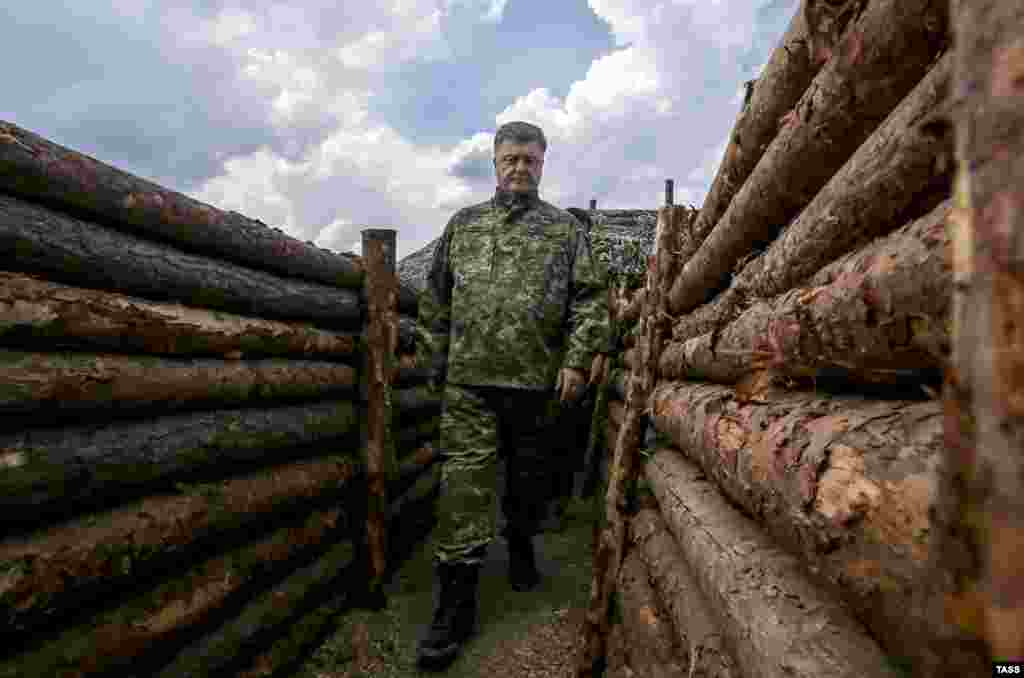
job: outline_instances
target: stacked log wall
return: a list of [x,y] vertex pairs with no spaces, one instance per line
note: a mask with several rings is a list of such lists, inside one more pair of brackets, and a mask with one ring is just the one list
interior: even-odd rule
[[[239,214],[217,210],[41,138],[8,122],[0,122],[0,383],[0,676],[204,675],[266,675],[302,659],[338,615],[367,601],[367,573],[382,574],[367,565],[368,456],[360,425],[366,418],[367,291],[364,259],[315,247]],[[440,480],[434,441],[441,403],[429,384],[431,373],[415,364],[416,296],[406,285],[396,289],[397,337],[390,377],[388,422],[396,459],[383,492],[389,567],[393,568],[428,529]]]
[[[618,574],[620,617],[633,622],[613,630],[612,639],[626,649],[615,656],[616,675],[654,675],[679,668],[704,676],[989,676],[981,594],[955,593],[966,554],[952,554],[955,501],[947,491],[961,457],[947,454],[949,410],[939,399],[943,374],[950,370],[955,284],[952,253],[962,212],[952,200],[953,142],[949,121],[954,77],[946,3],[859,3],[816,75],[802,97],[814,110],[797,104],[771,139],[760,141],[761,163],[738,173],[727,156],[711,203],[699,212],[694,227],[680,235],[679,275],[660,284],[671,287],[673,337],[660,353],[657,385],[647,402],[648,428],[627,548]],[[615,440],[625,422],[627,385],[650,368],[637,328],[647,317],[625,299],[617,306],[621,339],[610,377],[606,440]],[[860,108],[850,102],[899,76],[898,96]],[[886,51],[914,53],[897,71],[879,72]],[[850,133],[837,145],[819,127],[839,120]],[[743,113],[736,127],[763,129]],[[800,176],[797,194],[779,177]],[[840,76],[848,86],[825,88]],[[793,42],[794,22],[783,43]],[[816,166],[813,182],[804,167]]]

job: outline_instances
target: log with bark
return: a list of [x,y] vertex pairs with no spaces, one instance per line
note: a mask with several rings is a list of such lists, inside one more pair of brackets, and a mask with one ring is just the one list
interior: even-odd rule
[[663,377],[733,383],[753,372],[769,368],[780,374],[799,377],[841,372],[859,381],[882,382],[905,381],[906,375],[939,370],[945,361],[952,282],[946,221],[953,206],[946,200],[931,213],[831,264],[814,275],[809,286],[796,288],[774,298],[755,303],[718,332],[709,332],[692,339],[670,343],[662,353],[660,368]]
[[799,284],[836,257],[930,209],[951,193],[953,137],[947,132],[946,99],[952,74],[952,52],[947,52],[883,123],[760,257],[749,264],[737,278],[736,283],[750,296],[771,297]]
[[361,321],[359,291],[291,279],[185,251],[63,214],[0,193],[0,247],[16,254],[7,264],[8,268],[26,273],[39,274],[67,284],[131,294],[158,301],[174,301],[193,306],[286,320],[299,320],[330,328],[353,329]]
[[609,601],[616,582],[624,553],[627,528],[627,498],[636,481],[639,464],[637,458],[646,424],[648,395],[656,384],[659,353],[668,329],[667,301],[661,295],[663,278],[673,278],[677,264],[669,245],[677,241],[679,232],[693,215],[687,207],[666,207],[659,210],[655,253],[648,261],[644,316],[641,320],[642,326],[639,369],[631,373],[626,396],[626,409],[623,422],[618,428],[613,457],[609,466],[609,476],[605,507],[605,524],[600,531],[594,551],[591,597],[583,627],[576,667],[577,678],[588,678],[600,673],[606,650],[606,641],[609,631]]
[[6,572],[0,624],[2,644],[11,647],[44,628],[59,626],[59,621],[77,609],[88,607],[117,594],[133,581],[151,578],[158,572],[173,570],[176,563],[194,562],[227,544],[254,538],[283,520],[317,507],[338,505],[352,490],[353,480],[360,477],[358,455],[353,447],[348,456],[293,462],[213,483],[180,486],[178,493],[151,496],[98,514],[86,514],[27,536],[7,536],[0,544],[0,566]]
[[928,211],[949,195],[951,141],[945,127],[946,94],[951,74],[951,55],[946,53],[863,144],[764,253],[744,265],[724,292],[680,318],[673,327],[673,339],[683,341],[720,329],[739,315],[755,298],[772,298],[807,280],[838,256]]
[[670,678],[683,675],[686,661],[680,661],[675,632],[671,622],[661,610],[648,577],[647,567],[637,550],[631,550],[625,557],[620,571],[617,590],[626,644],[627,663],[636,675],[654,678]]
[[[326,601],[281,629],[283,634],[276,639],[248,662],[248,668],[241,670],[236,674],[238,678],[261,678],[275,672],[286,673],[306,659],[311,651],[321,644],[324,634],[336,629],[338,617],[351,608],[352,601],[349,597],[332,590]],[[390,545],[407,551],[429,527],[430,517],[429,507],[439,488],[439,467],[432,467],[428,473],[423,474],[417,486],[391,503],[391,508],[401,504],[401,510],[396,512],[388,528],[394,536]],[[388,560],[398,562],[409,555],[392,548]]]
[[[780,119],[797,103],[824,62],[825,51],[834,48],[833,40],[818,40],[818,55],[812,55],[811,38],[802,13],[798,12],[794,16],[779,43],[773,51],[758,78],[749,83],[746,98],[734,126],[717,172],[696,218],[680,244],[679,259],[684,262],[692,256],[725,212],[734,196],[749,176],[778,131]],[[840,35],[853,13],[844,11],[834,26],[833,36]],[[804,0],[804,5],[815,0]]]
[[153,302],[140,297],[72,286],[19,273],[0,271],[0,340],[4,345],[32,350],[60,349],[93,350],[191,356],[219,355],[234,359],[249,356],[290,356],[352,361],[356,347],[356,335],[318,329],[307,323],[284,322],[244,316],[169,303]]
[[150,419],[120,421],[51,429],[36,429],[0,434],[0,465],[4,466],[0,481],[0,525],[34,524],[46,518],[83,510],[89,507],[130,499],[134,495],[173,487],[174,482],[197,477],[222,477],[250,465],[257,465],[299,454],[313,457],[315,447],[324,455],[334,448],[346,449],[357,430],[357,408],[352,400],[332,400],[285,407],[231,409],[174,414]]
[[639,371],[638,356],[641,347],[635,346],[623,352],[623,362],[628,372],[633,373]]
[[107,224],[130,229],[145,237],[173,243],[191,252],[228,260],[246,266],[339,287],[358,288],[362,283],[363,267],[359,258],[351,254],[334,252],[294,238],[277,229],[235,212],[226,212],[155,184],[57,144],[8,122],[0,121],[0,190],[21,196],[26,200],[54,205],[63,210],[72,210]]
[[[216,617],[245,597],[249,590],[270,578],[284,574],[323,552],[323,546],[344,538],[347,530],[341,508],[333,507],[306,514],[290,514],[286,522],[265,534],[252,535],[247,542],[196,562],[182,562],[183,568],[154,587],[111,605],[111,598],[94,602],[92,608],[99,610],[40,644],[38,637],[30,648],[0,663],[0,676],[40,676],[114,674],[155,668],[163,657],[168,658],[199,632],[212,629],[217,621]],[[66,611],[51,628],[51,632],[64,626],[60,622],[89,607]]]
[[873,400],[852,396],[830,397],[812,393],[786,392],[769,389],[740,398],[732,388],[710,384],[664,382],[651,397],[655,427],[670,437],[684,454],[702,468],[727,497],[763,525],[782,546],[799,555],[820,582],[841,597],[891,655],[917,661],[929,639],[951,632],[941,617],[932,616],[917,594],[931,558],[930,512],[935,506],[943,446],[943,411],[939,402]]
[[673,285],[670,297],[672,314],[678,315],[693,309],[717,292],[741,258],[771,240],[815,195],[922,77],[946,42],[947,6],[938,0],[881,0],[871,3],[849,27],[834,56],[816,76],[795,107],[784,118],[782,128],[708,236],[684,266]]
[[130,416],[134,409],[156,407],[163,411],[204,406],[210,408],[278,400],[315,400],[355,392],[356,369],[344,364],[304,360],[244,360],[172,359],[154,356],[86,353],[76,352],[40,353],[0,349],[5,394],[0,403],[0,415],[40,413],[50,417],[54,412],[99,410],[106,416]]
[[262,591],[248,602],[239,614],[176,654],[171,662],[154,674],[158,678],[202,677],[228,675],[230,667],[255,654],[255,650],[269,640],[287,633],[289,627],[308,612],[331,600],[346,595],[357,578],[353,565],[355,553],[351,541],[329,544],[329,549],[313,562],[295,570],[273,587]]
[[896,678],[897,672],[890,668],[881,650],[847,612],[843,606],[808,581],[798,560],[776,548],[773,541],[725,500],[714,485],[706,481],[701,471],[671,448],[661,448],[643,467],[664,516],[692,571],[738,666],[747,678],[817,678],[823,675],[854,678]]
[[1024,575],[1020,563],[1024,533],[1024,338],[1024,168],[1024,6],[1020,2],[954,0],[952,4],[956,61],[956,91],[961,99],[955,118],[958,173],[956,204],[961,211],[955,227],[955,266],[958,288],[955,296],[954,365],[950,381],[959,393],[949,399],[950,468],[964,489],[958,505],[950,507],[956,518],[951,531],[971,536],[980,571],[963,568],[957,590],[949,591],[950,608],[960,607],[959,621],[986,639],[993,660],[1024,659]]
[[659,512],[653,508],[645,508],[638,512],[631,524],[631,542],[645,565],[657,598],[664,604],[676,636],[676,644],[689,666],[688,675],[706,678],[739,678],[735,662],[724,645],[723,638],[718,629],[683,554]]

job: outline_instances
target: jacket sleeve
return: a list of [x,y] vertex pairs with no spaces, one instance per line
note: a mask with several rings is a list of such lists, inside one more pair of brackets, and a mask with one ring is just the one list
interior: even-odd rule
[[563,367],[589,371],[594,354],[608,352],[610,339],[609,315],[607,293],[607,272],[593,255],[589,234],[574,218],[575,227],[574,234],[574,256],[570,289],[570,303],[567,347]]
[[421,331],[417,345],[417,364],[430,366],[434,372],[436,382],[440,384],[446,381],[451,321],[451,295],[453,280],[449,259],[451,239],[458,213],[448,223],[442,236],[435,247],[424,290],[420,296],[418,311],[418,321]]

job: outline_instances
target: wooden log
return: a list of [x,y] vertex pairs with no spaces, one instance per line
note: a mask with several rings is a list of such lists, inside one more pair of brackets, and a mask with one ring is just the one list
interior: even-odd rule
[[290,514],[287,524],[242,545],[195,563],[146,591],[132,596],[113,607],[101,605],[99,610],[45,641],[0,663],[0,676],[94,675],[101,672],[116,673],[155,669],[161,657],[170,658],[174,650],[184,646],[189,636],[210,627],[217,614],[274,576],[283,574],[324,551],[323,544],[338,541],[348,529],[339,506],[303,515]]
[[930,209],[949,193],[946,189],[949,173],[947,159],[952,145],[942,129],[942,114],[934,110],[942,105],[951,74],[951,54],[946,54],[928,73],[832,178],[764,253],[747,263],[724,292],[680,318],[673,326],[673,340],[680,342],[720,329],[733,320],[757,297],[768,298],[778,295],[805,281],[832,260],[871,238],[890,231],[902,220],[909,220]]
[[916,662],[930,637],[949,632],[942,618],[931,616],[916,595],[919,583],[926,575],[931,554],[929,513],[935,506],[943,445],[941,404],[935,402],[871,400],[852,396],[830,397],[817,394],[771,391],[756,393],[752,399],[740,399],[730,387],[696,383],[664,382],[650,399],[655,424],[735,503],[762,524],[781,545],[799,556],[821,584],[836,592],[892,656]]
[[683,342],[672,342],[662,351],[660,373],[667,378],[735,383],[751,372],[766,369],[797,377],[840,371],[859,381],[883,383],[903,378],[907,371],[939,370],[944,362],[953,274],[947,260],[950,243],[945,225],[952,205],[948,200],[927,215],[824,268],[812,278],[813,285],[795,288],[777,297],[755,303],[719,332],[710,332]]
[[671,621],[662,612],[649,582],[647,568],[638,551],[632,550],[626,555],[619,573],[618,587],[628,663],[635,674],[655,678],[669,678],[683,675],[685,662],[680,662]]
[[40,353],[0,349],[0,373],[5,384],[4,396],[0,402],[0,415],[98,410],[108,416],[123,416],[138,408],[157,407],[165,411],[197,406],[220,407],[277,399],[290,400],[325,398],[354,391],[356,371],[348,365],[319,361],[269,360],[177,360],[153,356],[85,353],[76,352]]
[[784,117],[784,124],[717,224],[683,268],[673,285],[670,298],[672,314],[679,315],[694,308],[718,291],[740,258],[766,243],[811,200],[868,136],[918,82],[946,42],[947,8],[934,0],[881,0],[870,3],[848,30],[834,57],[822,68],[792,111]]
[[175,678],[225,675],[233,666],[243,665],[262,647],[286,633],[290,626],[325,601],[339,595],[355,577],[352,569],[354,550],[351,542],[346,541],[335,544],[317,560],[295,571],[277,585],[260,593],[243,609],[239,615],[178,653],[173,660],[155,675],[159,678]]
[[0,565],[6,574],[0,609],[0,641],[13,648],[23,636],[56,627],[76,609],[89,607],[123,590],[129,583],[147,579],[216,550],[220,545],[250,538],[288,515],[300,514],[322,503],[335,504],[348,493],[358,470],[355,450],[348,456],[293,462],[215,483],[180,486],[180,493],[153,496],[97,514],[90,514],[22,536],[7,536],[0,544]]
[[722,635],[717,629],[712,615],[681,550],[658,511],[647,507],[638,512],[631,524],[631,537],[636,551],[647,568],[655,596],[664,605],[669,617],[679,650],[689,665],[689,675],[711,678],[738,678],[739,672],[725,645]]
[[748,678],[810,678],[825,675],[850,678],[895,677],[899,675],[888,666],[884,655],[842,606],[805,579],[799,560],[779,550],[752,522],[735,510],[703,476],[699,469],[685,460],[676,450],[662,448],[643,467],[664,516],[681,549],[743,675]]
[[363,267],[359,258],[351,254],[334,252],[294,238],[277,229],[235,212],[226,212],[155,184],[50,141],[8,122],[0,121],[0,190],[21,196],[26,200],[54,205],[60,210],[71,210],[108,224],[127,229],[148,238],[174,243],[183,249],[210,257],[224,259],[249,267],[339,287],[357,288],[362,284]]
[[981,571],[964,571],[950,608],[961,607],[960,622],[977,619],[976,629],[987,642],[992,661],[1024,659],[1024,577],[1019,560],[1024,529],[1024,457],[1024,325],[1024,247],[1020,236],[1024,229],[1024,91],[1024,9],[1019,2],[952,1],[958,104],[955,121],[958,174],[956,204],[960,212],[955,228],[955,270],[959,285],[955,300],[955,350],[953,382],[960,394],[950,401],[950,468],[964,488],[954,529],[970,535],[975,547],[972,554]]
[[626,367],[629,372],[635,372],[639,370],[638,359],[639,347],[634,346],[634,347],[627,350],[623,353],[623,361]]
[[391,425],[393,416],[392,379],[397,367],[395,359],[398,347],[397,280],[395,273],[395,259],[396,231],[392,229],[366,229],[361,232],[366,274],[363,294],[367,302],[367,320],[364,328],[365,344],[363,371],[364,378],[360,380],[361,392],[366,401],[366,413],[362,421],[367,463],[367,515],[366,528],[368,557],[367,597],[381,607],[384,603],[383,578],[386,567],[387,543],[386,529],[388,504],[387,488],[388,479],[396,472],[395,442]]
[[[811,38],[802,11],[794,16],[779,43],[772,52],[759,77],[748,85],[747,95],[732,131],[724,154],[710,188],[692,226],[685,234],[680,245],[679,260],[685,262],[692,256],[725,212],[731,201],[753,170],[779,129],[780,120],[799,100],[826,59],[812,57]],[[834,27],[836,34],[841,34],[852,13],[844,12]],[[824,57],[824,50],[835,46],[829,41],[821,41],[819,54]],[[805,0],[801,5],[814,4],[814,0]]]
[[0,340],[4,345],[35,350],[54,349],[97,350],[184,356],[220,355],[240,358],[244,356],[288,356],[343,360],[351,360],[356,348],[356,335],[323,330],[306,323],[282,322],[184,306],[180,304],[152,302],[139,297],[71,286],[15,272],[0,271]]
[[[278,673],[288,674],[289,670],[307,657],[321,644],[325,632],[336,627],[338,617],[351,607],[352,601],[345,595],[333,592],[326,602],[282,629],[284,634],[255,656],[245,669],[236,674],[240,678],[257,678]],[[440,489],[440,465],[434,465],[421,475],[417,485],[393,500],[388,511],[392,514],[389,530],[396,536],[390,543],[392,547],[389,556],[390,568],[394,569],[402,557],[408,558],[408,554],[398,553],[395,547],[406,546],[400,542],[421,536],[429,527],[430,515],[429,504]],[[401,511],[392,510],[397,504],[401,504]]]
[[141,491],[154,492],[198,474],[223,476],[246,464],[259,464],[300,452],[308,455],[311,446],[335,447],[357,432],[357,411],[352,400],[333,400],[285,407],[232,409],[176,414],[140,421],[126,421],[65,428],[29,430],[0,435],[1,460],[5,470],[0,478],[0,525],[22,524],[128,498]]
[[16,254],[7,264],[7,268],[27,273],[40,274],[63,283],[142,296],[150,300],[179,302],[187,305],[284,320],[301,320],[329,328],[352,329],[360,320],[360,301],[358,291],[291,279],[191,253],[54,211],[0,193],[0,249]]
[[615,587],[624,552],[627,527],[627,497],[636,480],[639,465],[637,457],[646,423],[648,395],[656,384],[659,353],[668,328],[665,300],[661,298],[662,278],[674,276],[676,263],[670,252],[670,243],[676,242],[680,229],[691,217],[686,207],[666,207],[658,211],[658,225],[654,256],[648,258],[646,292],[639,368],[631,373],[626,400],[626,411],[622,424],[618,428],[613,457],[609,469],[609,476],[605,507],[606,522],[594,550],[592,586],[589,608],[583,625],[576,667],[577,678],[589,678],[601,672],[605,656],[609,625],[608,613],[610,596]]
[[919,215],[922,207],[929,209],[950,194],[952,167],[948,160],[952,154],[952,140],[938,111],[943,109],[952,74],[952,51],[946,53],[871,136],[853,155],[756,262],[750,262],[735,281],[750,296],[771,297],[800,284],[833,259]]
[[613,400],[609,402],[609,419],[617,428],[621,426],[625,418],[626,405],[624,401],[618,400]]

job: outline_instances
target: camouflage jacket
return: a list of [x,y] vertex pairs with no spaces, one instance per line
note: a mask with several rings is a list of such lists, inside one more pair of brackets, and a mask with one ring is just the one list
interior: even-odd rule
[[491,200],[460,210],[452,217],[436,247],[419,308],[419,322],[429,335],[430,345],[423,347],[442,381],[447,378],[453,383],[535,389],[551,389],[561,366],[588,370],[594,353],[608,351],[608,315],[605,276],[592,255],[586,231],[574,216],[531,195],[521,197],[499,191]]

